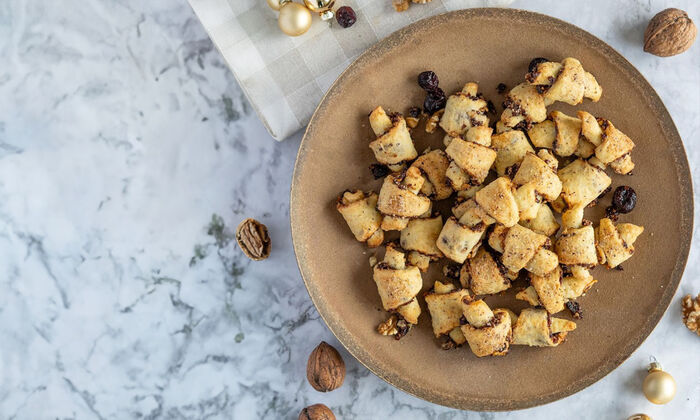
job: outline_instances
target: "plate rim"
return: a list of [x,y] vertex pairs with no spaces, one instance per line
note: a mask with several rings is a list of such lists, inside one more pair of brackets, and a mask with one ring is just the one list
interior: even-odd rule
[[[519,410],[547,404],[575,394],[600,380],[615,370],[636,351],[655,329],[670,305],[681,281],[689,255],[694,223],[694,209],[692,177],[683,141],[671,116],[655,89],[634,65],[610,45],[589,32],[573,24],[548,15],[516,8],[469,8],[442,13],[416,21],[394,32],[375,43],[355,58],[339,75],[324,94],[311,117],[300,143],[295,161],[290,188],[289,215],[293,249],[301,277],[314,306],[330,331],[349,353],[372,373],[393,387],[425,401],[456,409],[482,411],[500,411]],[[680,208],[680,229],[681,233],[679,253],[671,275],[671,287],[666,288],[655,310],[647,317],[642,333],[628,343],[610,359],[606,360],[591,374],[563,389],[547,395],[527,400],[518,400],[506,406],[493,400],[476,398],[454,399],[397,378],[379,368],[378,364],[370,354],[366,360],[357,354],[364,353],[352,336],[334,328],[336,322],[330,319],[330,313],[324,313],[325,303],[312,293],[303,268],[304,263],[298,252],[297,229],[295,225],[295,186],[298,181],[300,167],[306,155],[308,139],[324,103],[334,92],[341,80],[358,65],[385,49],[389,49],[412,31],[427,25],[456,17],[465,19],[484,17],[516,17],[529,22],[546,22],[578,38],[584,38],[592,43],[591,47],[606,54],[612,64],[627,70],[633,83],[641,88],[658,117],[662,132],[668,135],[679,180]]]

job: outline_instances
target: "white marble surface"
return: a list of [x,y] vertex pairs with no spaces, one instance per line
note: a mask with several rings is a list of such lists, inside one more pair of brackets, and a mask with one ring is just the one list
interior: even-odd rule
[[[548,418],[623,419],[636,412],[646,412],[656,419],[695,418],[700,410],[700,339],[681,326],[678,301],[683,294],[700,292],[699,241],[694,241],[686,273],[670,309],[648,339],[622,366],[587,390],[547,406],[511,413],[473,413],[453,410],[427,403],[388,386],[342,350],[349,370],[344,387],[327,395],[313,391],[304,378],[307,354],[321,339],[338,344],[314,310],[296,268],[289,231],[288,196],[291,173],[300,134],[280,144],[268,137],[185,1],[45,1],[3,0],[0,9],[0,227],[0,419],[178,419],[182,418],[293,419],[304,405],[321,402],[331,406],[340,419],[424,419],[544,419]],[[680,57],[660,59],[641,52],[642,31],[648,19],[668,2],[606,1],[540,3],[520,0],[514,6],[544,12],[579,25],[611,44],[640,69],[664,100],[684,138],[695,182],[700,181],[700,44]],[[266,223],[275,242],[271,259],[251,264],[231,244],[230,229],[248,215]],[[676,378],[680,392],[667,406],[651,406],[639,391],[648,356],[655,355]],[[700,21],[700,6],[696,0],[679,0],[673,3]],[[211,229],[212,215],[226,225],[223,231]]]

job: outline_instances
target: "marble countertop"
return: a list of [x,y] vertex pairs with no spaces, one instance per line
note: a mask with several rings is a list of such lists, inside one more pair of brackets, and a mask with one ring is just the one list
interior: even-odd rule
[[[667,314],[643,345],[614,372],[580,393],[545,406],[511,413],[480,413],[452,410],[422,401],[384,384],[342,349],[317,314],[300,279],[291,244],[288,207],[291,173],[301,133],[280,144],[268,136],[185,1],[111,2],[33,2],[6,0],[0,4],[0,229],[0,419],[178,419],[182,418],[295,419],[301,407],[319,402],[329,405],[341,419],[494,419],[556,418],[621,419],[640,411],[658,419],[689,418],[700,411],[700,340],[681,325],[679,309],[681,295],[700,292],[699,243],[696,236],[683,280]],[[513,6],[543,12],[576,24],[608,42],[632,62],[655,87],[671,113],[684,140],[695,183],[700,179],[700,44],[678,57],[662,59],[641,52],[642,34],[648,18],[671,3],[667,1],[514,2]],[[306,357],[321,339],[338,346],[349,368],[344,386],[328,395],[315,392],[305,380]],[[274,242],[272,256],[263,264],[246,260],[231,241],[231,231],[244,217],[255,217],[267,224]],[[653,354],[678,381],[679,395],[667,406],[652,406],[639,392],[644,368]],[[694,0],[679,0],[673,3],[700,21],[700,4]]]

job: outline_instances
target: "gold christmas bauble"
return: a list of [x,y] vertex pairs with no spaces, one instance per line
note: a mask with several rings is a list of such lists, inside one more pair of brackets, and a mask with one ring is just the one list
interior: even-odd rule
[[310,11],[307,8],[300,4],[292,2],[287,2],[282,5],[278,19],[279,28],[287,35],[292,36],[298,36],[307,32],[312,23],[312,19]]
[[655,404],[665,404],[669,402],[674,398],[676,391],[676,383],[672,376],[668,373],[662,370],[660,365],[657,362],[650,364],[649,373],[644,380],[643,385],[643,393],[649,401]]
[[652,420],[650,417],[645,414],[643,414],[639,413],[641,414],[636,414],[629,417],[628,418],[627,420]]
[[267,2],[268,6],[274,10],[279,11],[282,6],[282,1],[278,0],[267,0]]
[[319,14],[324,12],[332,8],[334,4],[335,0],[304,0],[305,6],[311,11]]

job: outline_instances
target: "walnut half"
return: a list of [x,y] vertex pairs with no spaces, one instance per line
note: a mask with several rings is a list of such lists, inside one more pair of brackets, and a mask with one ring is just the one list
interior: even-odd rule
[[683,298],[681,302],[682,308],[682,319],[687,328],[692,331],[696,333],[700,336],[700,293],[694,300],[691,295],[687,295]]

